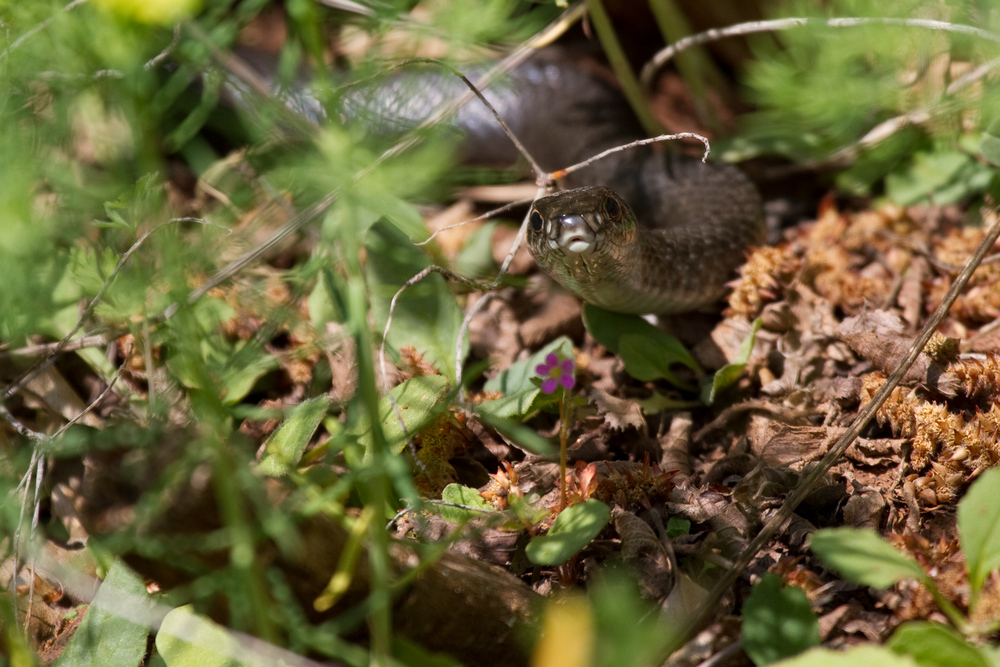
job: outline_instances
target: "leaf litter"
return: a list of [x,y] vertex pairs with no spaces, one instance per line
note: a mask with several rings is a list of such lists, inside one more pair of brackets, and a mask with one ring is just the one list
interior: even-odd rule
[[[723,564],[742,550],[808,469],[841,435],[905,353],[919,327],[939,302],[983,232],[963,227],[952,210],[932,207],[843,210],[825,201],[816,219],[784,231],[777,244],[753,251],[734,286],[723,318],[697,317],[676,330],[705,372],[741,361],[746,368],[711,407],[661,379],[636,380],[621,361],[583,329],[580,306],[529,265],[515,260],[510,273],[528,277],[525,289],[506,288],[470,320],[472,358],[489,361],[488,379],[563,335],[572,341],[578,370],[576,380],[590,402],[572,427],[569,480],[571,507],[597,498],[612,506],[612,523],[567,566],[543,571],[533,584],[537,591],[550,591],[584,582],[595,569],[617,559],[633,570],[649,600],[668,605],[678,577],[676,556]],[[746,572],[756,577],[772,571],[809,593],[826,645],[842,646],[882,637],[904,620],[936,617],[934,601],[918,583],[901,584],[889,594],[845,589],[804,549],[805,537],[817,528],[841,525],[879,527],[892,536],[895,546],[937,573],[938,586],[956,605],[968,604],[954,518],[955,503],[972,480],[999,461],[1000,410],[997,406],[1000,337],[990,336],[1000,315],[1000,272],[993,263],[976,272],[967,292],[952,306],[935,339],[877,414],[877,425],[869,427],[811,493],[781,536],[756,556]],[[452,483],[476,489],[495,510],[505,510],[503,526],[489,512],[460,523],[428,508],[403,515],[394,526],[399,539],[450,540],[450,549],[525,575],[525,536],[543,534],[555,519],[542,509],[555,506],[559,475],[547,457],[529,452],[477,416],[451,407],[431,415],[424,426],[406,434],[421,472],[416,486],[425,498],[435,498]],[[262,299],[246,282],[219,289],[212,296],[232,310],[220,329],[228,346],[259,340],[274,360],[251,378],[231,378],[256,406],[268,411],[301,403],[315,377],[333,378],[331,397],[341,405],[353,394],[355,353],[332,320],[319,332],[306,325],[309,306],[302,295],[291,295],[276,271]],[[418,349],[402,347],[389,383],[449,373],[441,358],[429,361]],[[264,413],[246,420],[241,431],[262,449],[279,424]],[[554,436],[559,426],[551,409],[535,406],[519,416],[544,436]],[[153,381],[138,362],[125,377],[133,393],[148,396]],[[757,316],[763,324],[748,359],[740,360],[740,348]],[[510,231],[492,233],[490,254],[502,256],[509,247]],[[678,517],[689,521],[690,532],[667,540],[666,521]],[[307,446],[318,449],[335,436],[336,426],[327,423]],[[501,399],[473,382],[470,403]],[[45,406],[25,401],[24,410],[76,406],[78,397]],[[743,581],[725,609],[734,610],[750,591]],[[680,382],[698,383],[697,372],[675,364]],[[662,405],[694,403],[681,412],[645,406]],[[72,511],[55,506],[66,524],[76,524]],[[49,606],[67,602],[35,591]],[[715,628],[721,638],[733,630],[722,620]],[[104,518],[112,525],[123,520],[111,513]],[[482,297],[468,296],[466,310]]]

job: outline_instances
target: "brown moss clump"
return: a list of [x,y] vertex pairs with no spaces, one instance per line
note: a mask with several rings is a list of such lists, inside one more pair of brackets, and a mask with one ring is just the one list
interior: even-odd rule
[[745,317],[749,319],[757,316],[766,303],[779,299],[780,286],[789,282],[800,266],[799,260],[793,256],[787,246],[772,247],[766,246],[753,249],[745,264],[740,269],[740,277],[731,283],[733,290],[729,297],[729,307],[725,314]]
[[[942,536],[936,540],[932,541],[920,535],[891,533],[885,537],[897,548],[906,553],[918,562],[924,571],[930,573],[938,590],[950,601],[960,607],[966,607],[968,603],[968,584],[964,559],[958,540]],[[901,602],[896,609],[895,620],[900,623],[916,619],[925,619],[940,609],[926,585],[912,579],[897,586],[897,590],[902,597]]]
[[936,331],[926,345],[923,351],[934,360],[940,363],[948,364],[958,361],[959,351],[959,341],[954,338],[950,338]]
[[413,438],[416,449],[416,456],[419,460],[414,481],[418,490],[424,497],[439,498],[442,491],[447,485],[456,481],[456,472],[449,460],[464,451],[474,441],[475,436],[465,424],[465,419],[462,413],[444,412],[436,417]]
[[[958,298],[950,310],[950,314],[969,323],[979,323],[988,322],[1000,317],[1000,263],[985,263],[976,270],[963,293]],[[976,228],[965,227],[953,229],[935,244],[933,254],[939,261],[950,265],[956,269],[964,265],[981,241],[987,229],[991,226],[994,213],[984,215],[983,227]],[[932,283],[928,297],[930,310],[937,306],[952,283],[951,277],[944,277]]]
[[[894,433],[902,437],[911,437],[915,436],[914,421],[914,410],[919,403],[911,389],[897,386],[876,413],[876,419],[881,426],[889,424]],[[879,373],[871,373],[862,377],[861,400],[861,408],[869,403],[887,379]]]
[[407,345],[400,348],[400,367],[406,376],[413,377],[436,375],[440,375],[431,362],[426,361],[420,353],[412,346]]
[[607,464],[598,466],[597,485],[592,497],[630,511],[640,508],[650,509],[657,502],[666,500],[674,486],[673,479],[677,472],[673,471],[664,472],[657,464],[651,464],[647,454],[642,464],[625,462],[614,465]]
[[[888,424],[895,434],[911,439],[910,463],[914,473],[925,473],[915,480],[919,489],[929,488],[934,491],[938,503],[950,502],[956,498],[959,490],[973,477],[986,468],[996,466],[1000,460],[1000,404],[993,403],[988,411],[978,411],[968,420],[963,413],[953,411],[946,405],[921,398],[916,391],[897,387],[875,415],[880,425]],[[873,373],[863,378],[862,404],[867,404],[886,380],[881,374]]]
[[876,265],[871,266],[881,271],[859,270],[866,263],[861,253],[867,245],[885,252],[888,248],[887,241],[878,234],[893,227],[893,218],[878,212],[845,216],[832,207],[827,207],[803,239],[806,248],[803,275],[822,296],[848,313],[856,312],[869,303],[879,304],[889,292],[891,277],[889,272]]
[[986,355],[985,359],[957,360],[951,363],[948,370],[956,375],[963,386],[967,395],[971,398],[995,401],[1000,395],[1000,356],[991,353]]

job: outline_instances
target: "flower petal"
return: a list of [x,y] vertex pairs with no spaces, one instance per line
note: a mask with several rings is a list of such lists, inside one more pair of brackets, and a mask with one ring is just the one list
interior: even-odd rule
[[558,356],[554,353],[549,353],[546,357],[546,362],[550,367],[554,367],[559,364],[559,360]]
[[560,378],[561,385],[567,390],[572,389],[575,384],[575,378],[571,375],[565,375]]
[[547,364],[539,364],[535,369],[535,373],[540,376],[544,376],[548,375],[550,368]]
[[573,374],[575,365],[573,359],[566,359],[561,362],[560,367],[564,374]]
[[541,388],[544,394],[551,394],[555,392],[558,386],[558,382],[557,378],[550,377],[545,379],[542,383]]

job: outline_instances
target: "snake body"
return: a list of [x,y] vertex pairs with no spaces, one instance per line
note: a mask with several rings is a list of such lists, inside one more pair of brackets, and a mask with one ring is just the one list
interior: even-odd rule
[[[640,313],[682,312],[708,306],[719,298],[751,245],[763,241],[764,223],[760,195],[739,169],[649,147],[618,152],[566,178],[571,189],[536,200],[529,216],[528,246],[538,265],[558,282],[589,303],[617,312]],[[566,167],[601,151],[645,136],[621,93],[600,74],[559,52],[549,51],[523,64],[487,96],[527,149],[548,170]],[[413,126],[440,104],[462,92],[462,84],[448,73],[403,70],[389,82],[353,91],[342,100],[341,113],[346,118],[358,118],[382,132]],[[465,135],[464,152],[468,162],[508,165],[517,158],[516,150],[484,107],[474,102],[459,112],[454,125]]]

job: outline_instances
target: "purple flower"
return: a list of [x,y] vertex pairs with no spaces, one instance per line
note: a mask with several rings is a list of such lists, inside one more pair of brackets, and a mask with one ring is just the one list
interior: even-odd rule
[[542,391],[547,394],[553,394],[561,384],[567,391],[575,385],[574,368],[574,362],[571,358],[561,360],[556,354],[550,353],[546,356],[545,363],[536,367],[536,374],[544,379],[541,385]]

